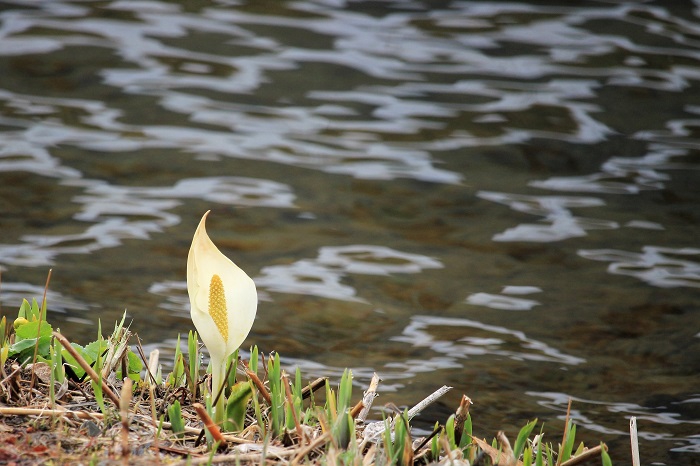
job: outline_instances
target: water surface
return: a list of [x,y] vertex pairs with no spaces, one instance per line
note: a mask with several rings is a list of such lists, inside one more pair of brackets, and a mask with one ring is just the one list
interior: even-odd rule
[[700,175],[700,5],[696,2],[567,2],[245,1],[179,2],[111,1],[0,1],[0,296],[3,313],[11,316],[23,297],[40,297],[48,268],[53,268],[49,306],[63,332],[84,343],[93,337],[98,318],[107,326],[126,310],[143,342],[167,351],[178,334],[192,329],[185,283],[185,260],[191,237],[202,213],[211,208],[208,232],[221,249],[254,278],[261,296],[258,317],[247,343],[281,352],[288,365],[301,365],[307,375],[337,375],[352,367],[359,390],[376,370],[383,377],[381,402],[414,403],[445,383],[456,388],[423,418],[423,428],[447,416],[464,392],[476,402],[472,410],[478,436],[489,437],[502,428],[513,438],[524,423],[537,416],[554,432],[561,428],[569,397],[574,400],[573,417],[585,442],[607,441],[617,462],[628,462],[628,417],[638,417],[643,460],[649,464],[700,464]]

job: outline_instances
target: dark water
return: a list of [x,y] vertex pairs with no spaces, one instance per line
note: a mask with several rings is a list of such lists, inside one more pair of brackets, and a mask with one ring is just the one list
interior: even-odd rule
[[167,352],[178,333],[192,329],[185,286],[185,260],[192,234],[203,212],[212,208],[208,231],[220,248],[255,279],[262,299],[250,340],[264,351],[276,350],[310,376],[339,374],[351,366],[360,389],[375,370],[384,378],[380,401],[412,404],[445,383],[456,387],[423,421],[444,420],[463,392],[471,396],[477,435],[490,438],[501,427],[512,437],[527,420],[537,417],[558,437],[569,397],[582,440],[608,442],[616,464],[629,464],[628,427],[630,415],[638,418],[643,464],[700,464],[700,2],[579,2],[259,1],[0,1],[0,297],[4,314],[13,315],[22,297],[41,296],[47,271],[53,268],[49,306],[62,330],[79,342],[93,339],[98,318],[107,328],[126,308],[142,340]]

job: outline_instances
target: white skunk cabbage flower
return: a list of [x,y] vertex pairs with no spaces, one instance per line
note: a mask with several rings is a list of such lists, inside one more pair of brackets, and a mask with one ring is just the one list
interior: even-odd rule
[[[253,280],[233,262],[221,253],[208,236],[205,227],[205,222],[210,210],[203,215],[194,235],[187,262],[187,287],[191,305],[191,318],[200,336],[210,355],[212,370],[212,396],[216,397],[222,386],[226,368],[227,358],[243,343],[253,324],[257,309],[257,292]],[[221,406],[224,398],[222,393],[217,404]],[[224,414],[218,408],[218,415]]]

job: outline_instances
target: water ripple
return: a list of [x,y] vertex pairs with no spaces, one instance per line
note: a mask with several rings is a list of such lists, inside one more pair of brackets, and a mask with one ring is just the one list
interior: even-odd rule
[[681,287],[700,287],[700,249],[694,248],[672,248],[653,246],[644,246],[641,253],[614,249],[586,250],[578,250],[579,255],[585,258],[598,261],[609,262],[608,273],[631,276],[655,286],[664,288]]
[[421,255],[402,252],[388,247],[369,245],[351,245],[336,247],[321,247],[317,259],[301,259],[289,265],[266,266],[262,269],[261,276],[255,279],[257,285],[264,289],[274,292],[312,295],[322,297],[349,301],[366,302],[361,298],[356,296],[357,292],[354,288],[341,282],[346,274],[385,275],[400,273],[418,273],[426,269],[442,268],[442,264],[437,260]]
[[506,242],[517,241],[545,242],[566,240],[570,238],[586,236],[588,230],[615,229],[619,227],[617,222],[599,219],[586,218],[574,216],[570,209],[584,207],[593,207],[605,205],[602,199],[588,197],[542,196],[533,196],[484,191],[480,191],[476,195],[483,199],[507,205],[513,210],[543,217],[540,224],[522,224],[493,236],[493,240]]
[[[415,347],[426,347],[448,358],[465,358],[488,355],[501,356],[519,361],[553,362],[570,365],[576,365],[586,362],[581,358],[566,354],[544,343],[530,338],[523,332],[499,326],[490,325],[469,319],[440,317],[421,315],[412,316],[410,324],[404,329],[401,336],[392,337],[392,340],[408,343]],[[464,328],[464,336],[453,341],[449,340],[441,340],[430,333],[430,329],[443,326],[454,328]],[[520,349],[506,349],[515,347]]]

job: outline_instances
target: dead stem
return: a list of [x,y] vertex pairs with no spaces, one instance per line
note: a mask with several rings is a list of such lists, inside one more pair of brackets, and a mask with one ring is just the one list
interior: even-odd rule
[[132,396],[132,380],[127,377],[124,381],[121,392],[121,397],[119,405],[120,411],[121,423],[122,459],[125,465],[128,465],[129,455],[130,451],[129,444],[129,407]]
[[69,341],[62,335],[54,330],[53,335],[56,338],[78,363],[81,367],[90,377],[95,383],[101,383],[103,393],[117,406],[119,406],[119,399],[109,387],[104,378],[101,378],[76,350],[71,345]]
[[204,406],[199,403],[195,403],[193,406],[200,418],[216,443],[218,443],[218,449],[225,449],[227,446],[227,442],[224,437],[223,437],[219,428],[214,422],[208,414]]

